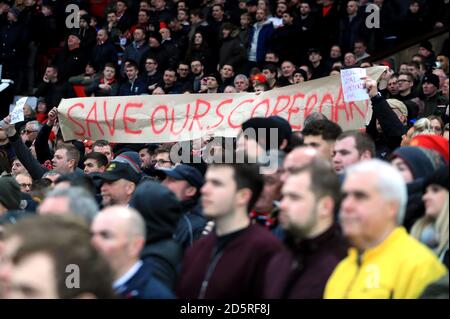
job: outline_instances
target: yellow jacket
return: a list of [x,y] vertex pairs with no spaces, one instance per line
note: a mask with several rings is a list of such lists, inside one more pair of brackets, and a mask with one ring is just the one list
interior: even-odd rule
[[446,267],[441,263],[431,250],[410,236],[403,227],[398,227],[378,246],[366,251],[360,256],[355,248],[351,248],[347,257],[338,264],[327,283],[324,296],[327,299],[340,299],[344,298],[357,299],[393,298],[397,299],[408,298],[418,298],[426,286],[442,277],[447,271]]

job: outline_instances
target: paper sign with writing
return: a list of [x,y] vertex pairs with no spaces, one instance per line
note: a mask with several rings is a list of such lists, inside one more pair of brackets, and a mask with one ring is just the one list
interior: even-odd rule
[[[239,132],[242,123],[252,117],[265,117],[277,115],[288,120],[294,130],[301,130],[305,118],[313,112],[321,112],[329,119],[339,124],[345,130],[363,128],[369,121],[372,113],[369,100],[345,103],[339,75],[336,75],[276,89],[259,94],[251,93],[216,94],[189,94],[148,96],[96,97],[65,99],[60,102],[58,114],[64,140],[83,139],[97,140],[102,139],[118,143],[159,143],[191,140],[212,134],[219,136],[235,137]],[[377,81],[387,67],[373,67],[368,69],[368,75]]]
[[361,101],[368,100],[369,98],[368,94],[364,86],[364,79],[367,75],[365,68],[353,68],[349,69],[341,70],[341,79],[343,90],[344,97],[344,101],[347,102]]
[[11,116],[11,124],[15,124],[24,121],[24,106],[27,100],[27,97],[21,97],[16,103],[14,108],[10,114]]

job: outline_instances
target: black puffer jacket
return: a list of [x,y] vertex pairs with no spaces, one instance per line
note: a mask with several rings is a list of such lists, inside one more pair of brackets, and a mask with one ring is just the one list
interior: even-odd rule
[[173,239],[177,224],[181,216],[181,206],[175,195],[166,187],[156,182],[151,181],[147,181],[138,186],[130,202],[130,206],[138,210],[145,220],[147,233],[145,246],[142,255],[142,260],[151,262],[154,270],[154,275],[165,284],[169,287],[173,289],[176,279],[177,268],[181,261],[182,255],[182,249],[180,244]]

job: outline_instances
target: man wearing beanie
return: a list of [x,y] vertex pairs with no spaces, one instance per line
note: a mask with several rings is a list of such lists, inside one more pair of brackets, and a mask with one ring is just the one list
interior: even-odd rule
[[16,181],[11,177],[0,177],[0,216],[3,216],[8,211],[18,210],[20,206],[21,196],[20,187]]
[[425,75],[422,82],[423,96],[424,94],[423,100],[425,104],[423,111],[419,113],[419,117],[427,117],[431,115],[435,115],[440,116],[444,114],[448,104],[448,100],[439,90],[440,85],[439,78],[437,75],[430,73]]

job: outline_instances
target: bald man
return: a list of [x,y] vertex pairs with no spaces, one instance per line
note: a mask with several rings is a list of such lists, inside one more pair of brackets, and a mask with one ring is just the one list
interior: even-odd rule
[[145,223],[141,215],[134,209],[123,206],[112,206],[103,210],[96,216],[91,225],[92,239],[92,243],[98,250],[108,261],[115,275],[113,287],[116,293],[123,298],[142,299],[168,299],[175,298],[171,290],[158,280],[152,274],[152,266],[150,262],[145,263],[140,259],[140,255],[145,243],[146,234]]
[[319,152],[315,148],[307,146],[301,146],[292,150],[286,157],[283,165],[284,171],[281,177],[281,180],[284,184],[288,178],[293,170],[296,170],[311,163],[313,159],[319,156]]

